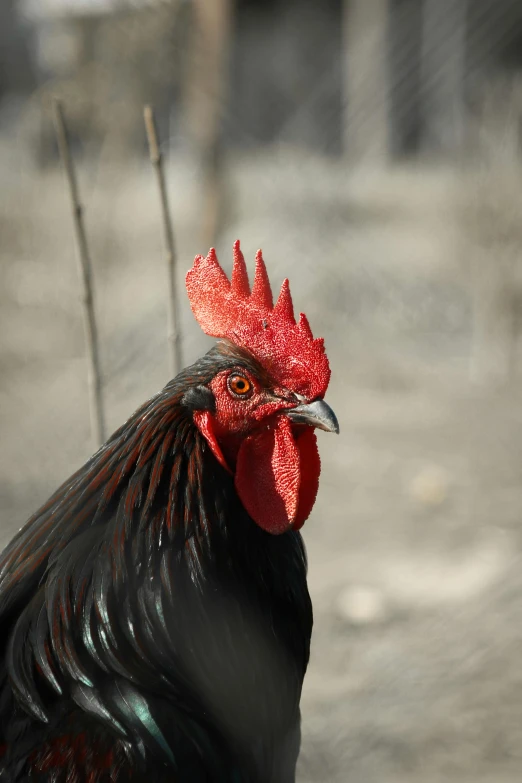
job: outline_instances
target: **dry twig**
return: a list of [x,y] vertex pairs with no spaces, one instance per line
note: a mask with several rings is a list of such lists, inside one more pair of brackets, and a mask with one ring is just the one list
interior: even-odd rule
[[83,218],[83,209],[80,202],[77,181],[69,143],[67,128],[62,105],[57,99],[54,103],[54,118],[58,144],[67,180],[69,190],[80,271],[83,289],[82,297],[83,313],[88,362],[89,399],[91,428],[96,447],[100,446],[105,438],[105,428],[97,328],[94,306],[92,268]]
[[163,162],[163,158],[158,141],[157,129],[153,110],[151,106],[144,106],[144,117],[148,141],[151,162],[156,172],[162,210],[164,237],[167,255],[167,261],[169,281],[169,318],[168,335],[170,347],[171,374],[175,377],[181,368],[181,353],[180,334],[178,322],[177,288],[176,281],[176,256],[173,230],[169,207]]

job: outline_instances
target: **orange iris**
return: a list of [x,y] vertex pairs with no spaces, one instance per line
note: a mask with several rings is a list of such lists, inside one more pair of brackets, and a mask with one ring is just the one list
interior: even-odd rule
[[252,387],[251,382],[245,377],[238,374],[234,374],[229,377],[228,382],[229,387],[232,393],[239,396],[243,396],[249,393]]

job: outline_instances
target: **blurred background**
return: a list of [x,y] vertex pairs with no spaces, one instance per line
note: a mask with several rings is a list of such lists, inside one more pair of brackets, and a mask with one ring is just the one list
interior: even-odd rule
[[333,371],[329,401],[340,419],[341,437],[319,434],[323,471],[319,500],[305,530],[316,619],[311,662],[303,697],[303,744],[298,773],[300,783],[487,783],[520,781],[522,761],[522,0],[53,0],[1,0],[0,13],[0,543],[4,543],[63,480],[92,453],[86,354],[71,212],[52,122],[51,101],[58,96],[64,104],[86,217],[93,269],[108,434],[169,379],[167,274],[159,198],[147,150],[142,104],[154,103],[165,161],[177,252],[183,364],[194,361],[210,342],[193,323],[182,282],[195,254],[215,245],[224,268],[230,269],[233,239],[240,237],[247,260],[262,246],[274,287],[288,274],[297,310],[306,311],[316,335],[324,335]]

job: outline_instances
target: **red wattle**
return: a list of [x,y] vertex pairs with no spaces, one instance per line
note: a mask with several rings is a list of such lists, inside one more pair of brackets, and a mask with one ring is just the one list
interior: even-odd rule
[[320,465],[314,433],[311,429],[302,433],[296,443],[289,418],[283,415],[277,419],[277,425],[246,437],[239,450],[235,478],[235,485],[241,500],[249,514],[260,527],[273,534],[283,533],[292,528],[299,529],[310,513],[317,493]]
[[295,440],[300,454],[300,469],[301,477],[298,508],[295,520],[293,524],[293,529],[297,530],[301,528],[310,515],[317,496],[321,466],[315,430],[311,427],[307,427]]
[[[253,433],[243,440],[238,451],[235,475],[235,486],[243,505],[254,521],[262,528],[272,534],[281,534],[292,528],[296,530],[300,529],[310,514],[316,498],[319,484],[320,462],[315,431],[310,427],[302,428],[296,438],[289,417],[281,415],[271,427]],[[207,442],[214,456],[228,472],[232,472],[219,444],[212,414],[207,411],[196,411],[194,415],[194,421]]]

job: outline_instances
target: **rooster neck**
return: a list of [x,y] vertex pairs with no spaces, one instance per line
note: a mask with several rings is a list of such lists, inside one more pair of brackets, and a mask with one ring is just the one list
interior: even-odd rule
[[273,537],[258,528],[245,511],[237,495],[232,477],[218,464],[192,420],[192,414],[180,403],[186,388],[186,378],[182,378],[183,383],[171,384],[136,412],[84,466],[66,481],[30,520],[4,551],[0,559],[0,615],[10,611],[21,600],[25,600],[28,586],[38,584],[68,546],[88,530],[97,530],[97,539],[110,554],[115,571],[124,574],[129,556],[137,573],[154,566],[164,551],[176,552],[176,559],[186,563],[195,584],[202,584],[208,576],[229,571],[239,579],[256,574],[264,561],[272,571],[272,564],[287,548],[282,539],[301,540],[293,535]]
[[[232,477],[218,464],[181,401],[181,390],[167,388],[135,414],[82,469],[69,479],[28,523],[3,554],[0,564],[0,619],[5,639],[11,638],[6,663],[10,684],[28,713],[38,719],[64,704],[73,704],[118,734],[138,736],[148,750],[169,763],[168,749],[187,742],[176,737],[188,715],[202,715],[198,729],[219,753],[221,736],[241,737],[246,749],[263,736],[268,744],[296,720],[302,681],[308,661],[312,616],[306,581],[306,558],[300,534],[293,532],[273,537],[254,524],[239,501]],[[128,705],[139,703],[146,706],[136,714]],[[48,694],[60,693],[55,707]]]

